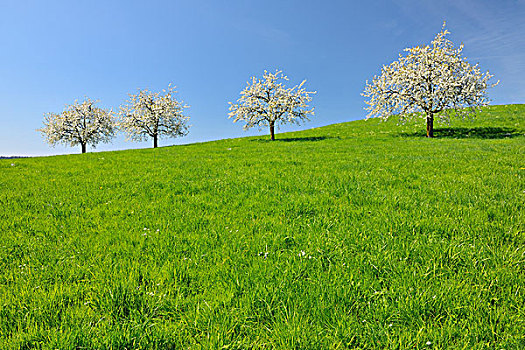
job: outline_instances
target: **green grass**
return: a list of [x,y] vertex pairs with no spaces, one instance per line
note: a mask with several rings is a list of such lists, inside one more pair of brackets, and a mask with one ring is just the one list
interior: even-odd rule
[[455,121],[449,126],[437,126],[436,139],[425,139],[423,124],[396,126],[395,122],[357,121],[280,135],[274,143],[261,136],[163,148],[9,160],[0,160],[0,349],[208,349],[276,348],[281,349],[501,349],[525,349],[525,105],[488,107],[475,121]]

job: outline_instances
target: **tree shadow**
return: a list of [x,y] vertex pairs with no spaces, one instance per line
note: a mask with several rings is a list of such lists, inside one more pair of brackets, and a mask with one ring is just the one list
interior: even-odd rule
[[340,137],[323,136],[320,136],[316,137],[293,137],[283,138],[275,137],[277,138],[273,141],[269,140],[271,139],[253,139],[250,141],[263,142],[312,142],[325,140],[330,139],[340,139]]
[[[458,127],[450,128],[434,128],[434,138],[452,138],[461,139],[465,138],[484,139],[495,139],[512,138],[524,135],[516,129],[505,127],[476,127],[472,128]],[[422,130],[411,133],[402,133],[399,135],[406,137],[426,137],[426,130]]]

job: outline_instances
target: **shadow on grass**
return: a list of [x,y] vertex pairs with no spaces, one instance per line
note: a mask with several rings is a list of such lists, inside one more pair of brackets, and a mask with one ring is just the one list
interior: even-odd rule
[[[321,136],[317,137],[299,137],[279,138],[277,135],[274,142],[312,142],[325,140],[330,139],[340,139],[340,137]],[[263,142],[273,142],[269,139],[253,139],[250,141]]]
[[[465,138],[488,139],[494,139],[511,138],[523,135],[515,129],[506,127],[476,127],[472,128],[456,127],[454,128],[434,128],[434,136],[437,138],[456,138],[460,139]],[[402,133],[399,135],[406,137],[426,137],[426,133],[425,129],[420,131],[411,133]]]

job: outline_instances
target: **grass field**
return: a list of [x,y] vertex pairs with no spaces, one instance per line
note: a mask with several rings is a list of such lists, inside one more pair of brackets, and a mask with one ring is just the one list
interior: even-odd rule
[[262,136],[162,148],[36,158],[0,160],[0,349],[236,349],[259,348],[296,349],[525,349],[525,105],[491,106],[474,121],[453,121],[450,126],[437,126],[436,139],[426,139],[423,124],[396,126],[394,121],[357,121],[292,133],[278,134],[275,143]]

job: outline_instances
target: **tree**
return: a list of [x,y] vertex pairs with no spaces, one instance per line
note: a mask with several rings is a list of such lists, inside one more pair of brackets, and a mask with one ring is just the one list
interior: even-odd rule
[[112,111],[103,109],[95,106],[98,101],[94,101],[86,97],[85,101],[79,104],[77,100],[71,105],[66,106],[65,110],[61,114],[49,113],[45,114],[44,121],[44,127],[37,130],[41,132],[48,143],[54,146],[58,143],[73,146],[80,144],[82,153],[86,153],[88,143],[95,148],[99,142],[107,143],[115,136],[115,119]]
[[385,120],[393,114],[399,114],[402,122],[416,115],[420,115],[426,119],[427,125],[427,137],[434,137],[433,126],[434,119],[448,121],[451,113],[463,117],[474,113],[489,102],[485,90],[498,84],[489,84],[488,80],[494,76],[488,73],[482,74],[477,64],[473,66],[462,55],[463,43],[456,49],[451,41],[445,37],[449,33],[445,28],[445,22],[441,31],[429,45],[404,49],[406,56],[400,55],[398,60],[382,68],[380,76],[375,76],[370,84],[367,80],[365,89],[362,95],[369,100],[365,102],[369,113],[367,118],[378,116]]
[[184,136],[187,135],[189,126],[187,124],[189,117],[183,115],[183,109],[190,107],[176,100],[174,96],[176,92],[175,87],[170,84],[167,90],[162,90],[163,94],[146,90],[141,90],[136,94],[129,94],[130,97],[126,104],[120,107],[120,113],[121,118],[118,124],[128,135],[128,138],[136,141],[143,141],[152,138],[154,148],[158,148],[158,139],[163,136],[172,137]]
[[280,80],[289,80],[279,69],[274,73],[270,73],[265,70],[262,80],[252,77],[246,88],[241,92],[241,96],[238,100],[236,104],[229,102],[230,108],[229,118],[234,118],[234,122],[241,120],[246,122],[243,128],[246,130],[255,126],[269,126],[272,141],[275,140],[275,125],[281,123],[281,124],[290,123],[300,124],[301,121],[308,120],[308,115],[314,115],[314,108],[309,109],[307,103],[312,100],[311,94],[315,94],[317,92],[308,92],[303,87],[305,80],[299,85],[291,88],[285,88]]

